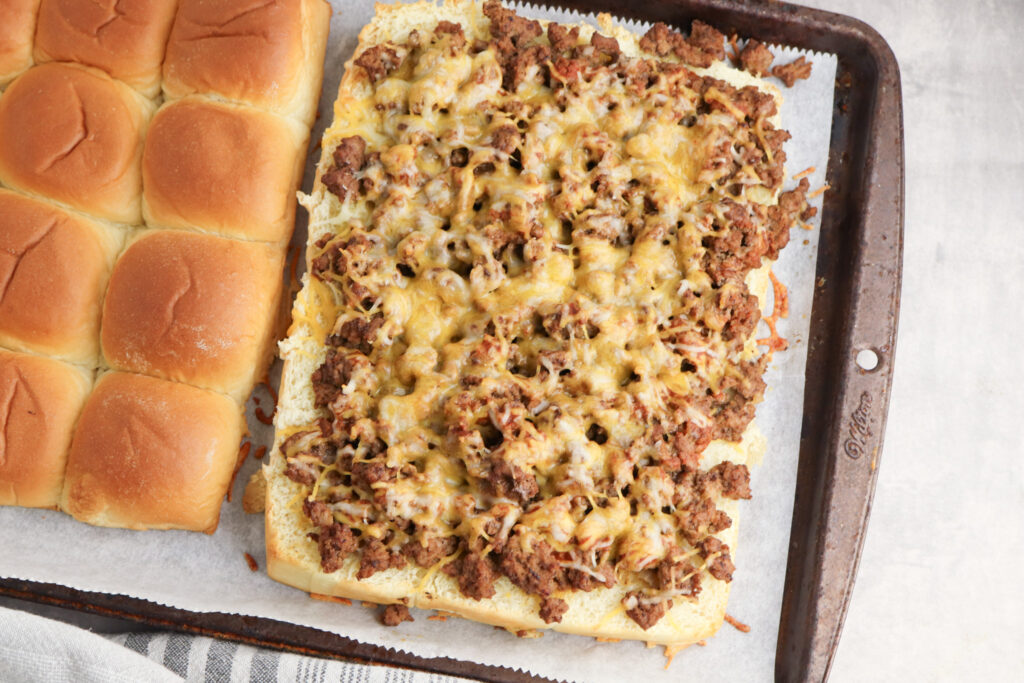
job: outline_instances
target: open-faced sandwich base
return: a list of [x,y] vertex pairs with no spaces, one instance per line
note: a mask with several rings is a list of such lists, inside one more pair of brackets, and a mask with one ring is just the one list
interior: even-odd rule
[[[461,593],[457,580],[439,570],[444,561],[426,569],[410,563],[403,568],[380,571],[365,579],[356,579],[360,559],[351,554],[337,571],[323,572],[316,540],[309,535],[317,531],[301,508],[308,488],[285,477],[286,460],[280,448],[289,435],[323,415],[316,407],[310,377],[324,361],[326,351],[323,341],[334,322],[324,299],[323,286],[307,273],[296,303],[289,338],[281,344],[284,369],[276,419],[277,438],[271,459],[264,471],[267,482],[266,529],[268,573],[272,578],[307,592],[380,603],[401,603],[411,607],[432,608],[517,632],[550,628],[562,632],[612,639],[633,639],[679,647],[698,642],[716,633],[724,618],[730,585],[728,581],[708,580],[696,599],[677,598],[665,616],[645,630],[627,615],[621,601],[632,586],[619,584],[611,588],[556,593],[569,606],[560,622],[547,624],[538,615],[538,598],[519,589],[503,576],[494,583],[496,594],[490,599],[474,600]],[[428,1],[396,6],[378,5],[375,20],[362,30],[355,56],[374,45],[404,40],[412,30],[428,30],[441,20],[461,23],[468,35],[486,33],[488,21],[477,4],[463,0],[447,0],[439,5]],[[348,209],[330,196],[321,179],[331,164],[330,153],[351,130],[353,122],[346,118],[354,102],[366,95],[365,76],[348,61],[335,106],[335,121],[323,138],[324,155],[313,191],[303,202],[310,214],[309,246],[346,223]],[[702,454],[702,469],[727,460],[738,465],[755,465],[761,458],[766,444],[756,426],[750,423],[738,444],[714,440]],[[752,84],[781,101],[777,89],[752,76],[717,62],[702,72],[740,87]],[[732,519],[732,526],[714,535],[736,553],[739,502],[718,496],[714,503]],[[600,32],[617,39],[624,54],[639,55],[638,37],[612,23],[607,16],[600,17]],[[765,307],[770,265],[767,261],[745,278],[749,289]],[[588,37],[594,28],[581,26],[581,37]],[[373,140],[373,131],[359,131],[369,140]]]

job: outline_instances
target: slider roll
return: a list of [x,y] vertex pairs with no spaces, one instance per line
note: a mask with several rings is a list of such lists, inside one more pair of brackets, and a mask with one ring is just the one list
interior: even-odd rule
[[264,374],[272,356],[282,281],[283,253],[272,245],[228,240],[209,235],[179,231],[144,231],[123,253],[114,268],[104,305],[102,328],[103,355],[112,368],[165,378],[225,393],[241,403]]
[[238,405],[228,397],[193,387],[139,375],[115,372],[102,376],[85,405],[75,433],[68,458],[61,508],[79,520],[93,525],[137,529],[183,529],[213,533],[218,525],[220,508],[236,462],[243,424]]
[[39,0],[4,0],[0,5],[0,89],[32,65],[32,44],[39,4]]
[[48,203],[0,189],[0,294],[0,345],[16,350],[36,352],[92,367],[96,364],[99,352],[99,329],[102,298],[114,260],[123,243],[123,231],[62,210]]
[[36,63],[52,61],[73,62],[95,67],[126,83],[149,97],[154,97],[159,93],[163,55],[175,10],[174,3],[166,0],[135,0],[123,3],[98,3],[93,0],[41,0],[34,49]]
[[70,64],[50,63],[32,68],[11,85],[0,99],[0,183],[27,193],[46,197],[93,216],[125,224],[138,224],[141,220],[141,183],[140,162],[143,138],[153,105],[131,88],[94,69]]
[[91,372],[52,359],[0,350],[0,484],[0,505],[53,508],[59,503],[68,448],[76,420],[92,384]]
[[283,246],[290,239],[295,219],[295,193],[299,186],[309,131],[293,121],[245,106],[215,102],[203,97],[194,96],[166,105],[156,114],[149,132],[143,157],[144,211],[146,223],[152,227],[200,230],[238,239],[272,242]]
[[331,9],[325,0],[289,0],[240,6],[237,0],[181,0],[169,39],[163,68],[165,97],[170,101],[195,93],[212,95],[251,105],[293,118],[309,128],[312,124],[320,91]]

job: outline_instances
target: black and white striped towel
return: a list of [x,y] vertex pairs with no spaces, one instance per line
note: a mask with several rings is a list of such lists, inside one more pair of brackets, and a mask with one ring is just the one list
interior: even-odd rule
[[386,667],[365,665],[301,656],[203,637],[152,632],[107,636],[108,639],[163,665],[166,669],[188,681],[225,681],[255,683],[299,682],[304,683],[456,683],[467,679]]
[[0,681],[63,683],[115,683],[200,681],[204,682],[289,683],[460,683],[466,679],[393,668],[355,664],[278,652],[209,638],[156,632],[119,634],[102,636],[74,626],[20,611],[0,607]]

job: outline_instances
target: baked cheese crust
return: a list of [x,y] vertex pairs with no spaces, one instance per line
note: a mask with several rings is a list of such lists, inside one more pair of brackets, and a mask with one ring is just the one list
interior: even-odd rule
[[785,156],[774,87],[723,64],[722,35],[697,22],[688,40],[659,24],[641,39],[601,18],[600,29],[543,24],[520,17],[496,3],[449,2],[380,6],[345,71],[313,193],[303,201],[311,215],[306,274],[282,351],[286,361],[274,456],[268,468],[267,537],[270,576],[312,592],[438,608],[515,630],[538,628],[682,645],[710,636],[722,621],[731,576],[737,500],[750,496],[747,463],[759,457],[763,442],[752,423],[767,357],[754,340],[769,269],[804,202],[803,190],[780,194]]

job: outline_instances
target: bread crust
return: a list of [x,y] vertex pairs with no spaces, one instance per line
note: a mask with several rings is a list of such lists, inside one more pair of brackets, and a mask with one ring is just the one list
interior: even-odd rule
[[95,367],[99,353],[99,328],[102,298],[113,262],[124,241],[123,231],[68,212],[41,201],[0,189],[0,282],[5,283],[0,301],[0,345],[16,350],[42,353],[67,361]]
[[307,128],[312,124],[321,84],[331,9],[326,0],[292,0],[241,7],[235,0],[181,0],[165,54],[163,88],[166,99],[172,100],[194,93],[213,94],[233,101],[248,103],[303,122]]
[[[561,623],[546,624],[537,614],[538,598],[522,591],[504,577],[495,582],[496,597],[477,601],[463,595],[456,580],[434,568],[426,569],[412,566],[378,572],[368,579],[357,580],[358,561],[350,555],[338,570],[327,574],[321,568],[316,543],[307,536],[315,529],[300,508],[304,488],[284,477],[285,460],[280,448],[290,429],[309,423],[321,415],[314,406],[309,377],[324,359],[324,349],[311,341],[324,321],[317,308],[318,295],[309,288],[309,275],[296,301],[290,338],[280,345],[285,363],[276,425],[278,436],[270,463],[264,468],[267,482],[266,527],[268,574],[275,579],[309,592],[385,603],[392,602],[439,610],[516,631],[550,628],[557,631],[606,638],[634,639],[680,647],[697,642],[714,634],[723,622],[730,584],[723,581],[708,582],[696,600],[676,600],[664,618],[645,630],[627,616],[620,602],[631,586],[618,585],[586,592],[572,591],[555,594],[569,605]],[[334,109],[335,121],[325,134],[322,149],[333,150],[351,127],[350,111],[367,92],[366,74],[352,65],[365,48],[387,42],[400,43],[412,30],[428,28],[442,20],[461,23],[470,41],[485,30],[488,22],[477,4],[463,0],[447,0],[440,4],[426,1],[394,6],[378,5],[375,19],[360,32],[359,44],[345,68]],[[334,162],[326,152],[322,157],[311,196],[302,201],[310,213],[309,246],[328,233],[339,216],[336,200],[329,195],[322,179]],[[703,453],[701,467],[710,467],[721,461],[754,465],[763,456],[764,440],[754,424],[749,425],[740,443],[714,442]],[[599,31],[617,39],[624,53],[639,54],[638,38],[602,17]],[[715,503],[734,520],[732,526],[715,536],[736,550],[738,507],[736,501],[721,499]],[[770,263],[747,275],[748,287],[764,307]],[[716,64],[707,72],[739,86],[763,82]],[[581,38],[589,37],[592,27],[581,27]]]
[[[583,636],[640,640],[672,646],[689,645],[714,635],[723,622],[731,583],[712,582],[703,590],[697,602],[677,601],[664,618],[645,631],[625,615],[620,603],[629,587],[618,585],[610,589],[599,588],[587,593],[569,592],[557,595],[569,605],[561,623],[547,624],[537,615],[537,598],[527,594],[503,577],[496,582],[496,597],[477,601],[462,595],[455,579],[440,572],[413,566],[380,572],[367,579],[357,579],[358,559],[350,556],[337,572],[323,573],[316,544],[307,536],[316,530],[301,512],[302,487],[283,477],[284,464],[278,443],[264,472],[268,486],[265,521],[267,568],[269,577],[303,591],[377,603],[400,603],[424,609],[434,609],[513,631],[549,629]],[[751,425],[740,444],[713,443],[705,453],[709,466],[726,459],[738,464],[752,464],[762,458],[765,440],[755,425]],[[733,519],[733,526],[717,536],[735,550],[738,536],[739,508],[735,501],[726,501],[718,506]],[[289,396],[282,392],[279,405],[289,405]]]
[[163,55],[174,14],[174,3],[163,0],[134,0],[115,9],[89,0],[43,0],[40,6],[33,54],[37,63],[52,61],[74,62],[98,68],[138,90],[148,97],[155,97],[159,91]]
[[186,385],[128,373],[112,372],[101,376],[85,404],[68,455],[61,509],[79,520],[95,525],[135,529],[183,529],[212,533],[216,530],[223,496],[232,475],[244,426],[239,406],[228,397]]
[[309,132],[302,124],[247,106],[215,101],[199,96],[192,96],[165,105],[156,113],[149,131],[142,161],[144,188],[143,213],[148,226],[199,230],[237,239],[270,242],[282,246],[290,239],[295,218],[294,194],[299,187]]
[[0,443],[0,505],[16,505],[26,507],[56,508],[60,499],[68,448],[76,421],[92,384],[92,372],[48,358],[0,350],[0,431],[5,437]]
[[50,63],[33,67],[8,88],[0,100],[0,130],[18,132],[0,137],[0,181],[10,187],[48,198],[88,214],[122,224],[136,225],[141,222],[141,176],[139,163],[146,127],[154,106],[137,92],[97,70],[72,64]]
[[0,89],[32,65],[32,46],[36,23],[39,0],[6,0],[0,6]]
[[242,242],[196,233],[157,230],[141,232],[127,247],[114,267],[103,309],[102,341],[104,357],[111,368],[147,374],[225,393],[242,403],[268,367],[276,337],[276,319],[282,287],[283,254],[279,248],[268,244]]

